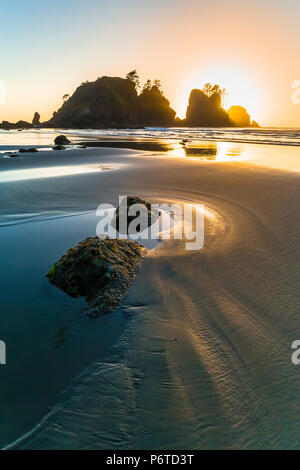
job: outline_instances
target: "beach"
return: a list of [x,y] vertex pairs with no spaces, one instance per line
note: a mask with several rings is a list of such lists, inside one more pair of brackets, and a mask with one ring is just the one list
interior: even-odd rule
[[[2,386],[0,394],[5,417],[0,428],[1,446],[16,449],[283,449],[299,449],[299,417],[300,369],[291,362],[291,344],[300,337],[299,307],[300,177],[299,142],[273,143],[244,141],[238,133],[235,139],[211,139],[208,144],[190,144],[189,148],[204,148],[206,153],[192,152],[189,157],[183,146],[176,143],[173,153],[121,148],[73,148],[64,152],[48,151],[48,142],[43,140],[41,152],[16,158],[0,157],[0,235],[5,269],[2,274],[4,315],[1,319],[1,338],[7,341],[8,367],[0,369]],[[47,284],[44,274],[70,247],[89,236],[95,236],[97,223],[96,208],[103,203],[116,205],[120,195],[135,195],[154,203],[204,204],[206,211],[204,248],[193,253],[185,250],[185,240],[167,240],[146,257],[124,302],[114,313],[94,321],[86,318],[83,313],[84,301],[71,299]],[[19,254],[10,265],[12,253]],[[10,359],[10,347],[15,349]]]

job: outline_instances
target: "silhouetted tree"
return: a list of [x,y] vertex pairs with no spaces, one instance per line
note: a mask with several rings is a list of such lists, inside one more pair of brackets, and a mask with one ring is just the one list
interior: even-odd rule
[[204,95],[211,96],[212,92],[212,85],[210,83],[206,83],[203,88],[202,91],[206,94]]
[[223,101],[226,94],[227,96],[227,92],[225,88],[222,89],[218,84],[213,85],[210,83],[206,83],[203,88],[202,90],[205,94],[206,96],[210,97],[215,94],[220,96],[222,99],[222,103],[223,105]]
[[63,101],[65,102],[69,99],[70,95],[69,94],[65,94],[62,98]]
[[133,70],[126,75],[126,79],[133,83],[136,89],[140,88],[140,81],[139,76],[137,72],[137,70]]
[[157,88],[162,94],[162,88],[161,81],[157,79],[156,78],[153,82],[152,88],[153,87]]
[[150,91],[152,88],[152,82],[149,78],[144,85],[142,91],[142,93],[146,91]]
[[223,89],[217,84],[216,83],[213,87],[211,83],[206,83],[208,84],[205,84],[202,90],[205,94],[209,97],[215,93],[220,95],[222,97],[226,95],[227,95],[226,89],[224,87]]

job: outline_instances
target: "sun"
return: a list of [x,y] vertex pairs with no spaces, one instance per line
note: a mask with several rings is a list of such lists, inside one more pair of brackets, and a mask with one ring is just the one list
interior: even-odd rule
[[219,84],[222,88],[226,88],[227,94],[223,100],[223,107],[227,110],[234,105],[244,106],[254,120],[259,119],[262,109],[262,99],[260,90],[254,75],[249,70],[233,65],[218,64],[216,67],[215,65],[204,67],[203,69],[195,71],[187,82],[183,84],[181,96],[178,96],[178,103],[177,110],[178,114],[181,118],[185,117],[190,91],[194,88],[202,88],[206,83]]

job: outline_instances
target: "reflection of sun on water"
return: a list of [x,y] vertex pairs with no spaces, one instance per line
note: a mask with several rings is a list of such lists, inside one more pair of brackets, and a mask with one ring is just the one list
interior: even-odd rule
[[218,142],[217,145],[217,150],[216,161],[239,161],[246,160],[246,154],[244,150],[239,146],[228,142]]
[[88,173],[92,173],[99,172],[107,170],[112,169],[113,166],[107,166],[95,164],[91,164],[89,165],[74,165],[53,167],[33,168],[28,169],[12,170],[4,171],[0,173],[0,182],[7,182],[22,181],[65,176],[78,175]]
[[184,145],[180,144],[175,146],[174,150],[168,152],[170,156],[189,158],[194,160],[215,161],[243,161],[247,159],[247,153],[245,149],[238,144],[233,143],[229,142],[220,142],[206,141],[201,142],[189,142]]

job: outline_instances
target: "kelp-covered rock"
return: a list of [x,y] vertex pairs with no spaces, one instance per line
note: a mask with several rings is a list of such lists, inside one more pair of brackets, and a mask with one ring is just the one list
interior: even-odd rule
[[85,297],[88,303],[88,315],[95,317],[107,313],[114,308],[123,300],[139,266],[147,250],[135,242],[127,240],[113,239],[100,240],[98,237],[93,238],[88,238],[69,250],[51,269],[47,275],[50,282],[57,287],[73,298],[81,297]]

